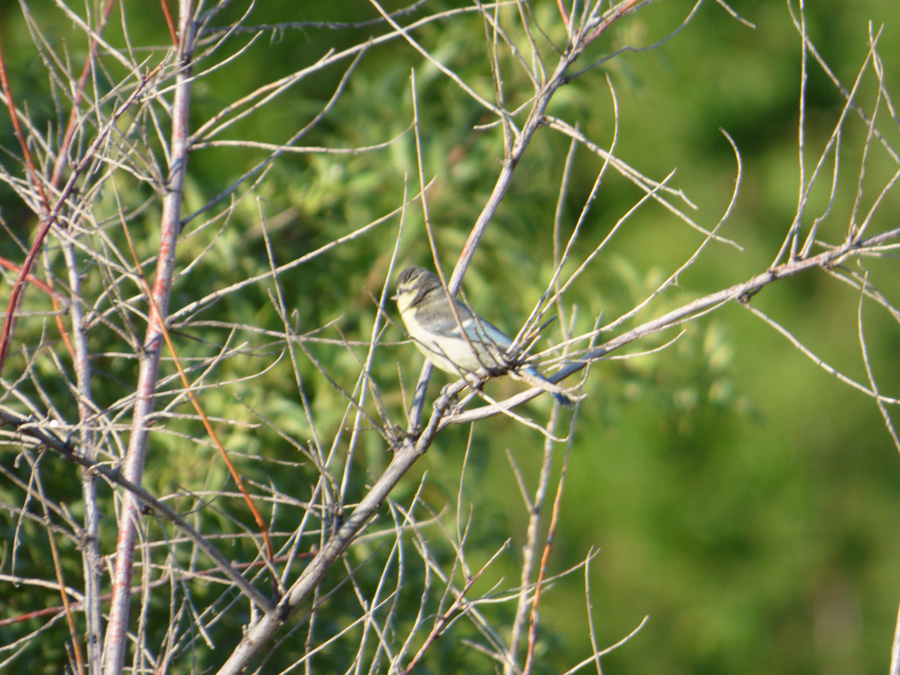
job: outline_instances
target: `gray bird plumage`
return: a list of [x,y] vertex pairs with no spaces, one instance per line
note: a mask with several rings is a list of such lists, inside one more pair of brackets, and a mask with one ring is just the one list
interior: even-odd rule
[[[394,296],[403,321],[416,346],[434,366],[446,372],[464,375],[481,369],[496,370],[507,368],[510,360],[507,352],[513,341],[495,326],[472,312],[467,306],[455,298],[451,301],[437,276],[422,267],[408,267],[401,272],[397,281],[397,292]],[[522,372],[557,389],[531,365],[522,368]],[[554,390],[553,395],[562,405],[571,406],[573,400]]]

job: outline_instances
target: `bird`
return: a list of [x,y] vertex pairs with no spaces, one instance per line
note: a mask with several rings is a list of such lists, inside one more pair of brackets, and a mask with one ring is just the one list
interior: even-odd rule
[[[514,342],[498,328],[473,312],[470,308],[455,298],[451,300],[437,276],[425,268],[412,266],[403,270],[397,278],[397,293],[391,298],[396,301],[402,319],[415,345],[434,366],[443,371],[464,376],[484,368],[490,371],[509,370],[513,357],[507,352]],[[574,406],[571,398],[558,391],[559,387],[540,374],[534,366],[527,365],[521,368],[522,373],[547,385],[557,402],[567,407]]]

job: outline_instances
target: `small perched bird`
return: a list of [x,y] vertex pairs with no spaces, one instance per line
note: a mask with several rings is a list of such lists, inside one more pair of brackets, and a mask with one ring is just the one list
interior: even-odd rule
[[[416,346],[434,366],[446,372],[462,375],[475,372],[482,368],[493,370],[508,369],[511,358],[507,351],[512,344],[512,340],[500,330],[474,313],[459,300],[453,299],[453,306],[437,276],[422,267],[408,267],[399,274],[396,292],[392,299],[396,300],[403,322]],[[557,391],[559,387],[550,382],[532,366],[522,367],[522,373],[549,385],[548,389],[560,404],[569,407],[573,405],[572,399]]]

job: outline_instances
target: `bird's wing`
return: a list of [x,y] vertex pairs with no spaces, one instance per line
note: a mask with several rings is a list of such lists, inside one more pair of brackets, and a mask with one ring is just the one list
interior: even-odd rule
[[[498,328],[481,317],[474,314],[462,303],[456,302],[460,320],[469,340],[476,343],[481,343],[491,347],[495,346],[505,350],[511,346],[512,340]],[[461,335],[458,326],[455,321],[449,331],[452,335]]]

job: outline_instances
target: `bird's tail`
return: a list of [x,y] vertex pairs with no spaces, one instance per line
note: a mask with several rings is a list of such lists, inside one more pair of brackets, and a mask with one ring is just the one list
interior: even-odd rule
[[549,380],[541,374],[533,366],[529,366],[522,371],[522,375],[526,376],[526,380],[535,385],[551,393],[556,401],[561,405],[568,408],[573,408],[575,402],[566,392],[563,388]]

